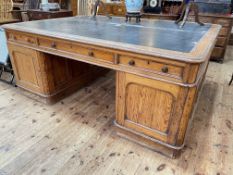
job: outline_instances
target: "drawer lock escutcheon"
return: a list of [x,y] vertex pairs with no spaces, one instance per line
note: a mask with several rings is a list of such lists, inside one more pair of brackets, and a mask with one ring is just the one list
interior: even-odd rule
[[56,43],[54,42],[52,42],[51,45],[52,48],[56,48]]
[[131,60],[127,63],[131,66],[134,66],[135,65],[135,61],[133,60]]
[[16,36],[12,35],[10,35],[10,38],[13,40],[17,40]]
[[88,54],[88,56],[93,57],[94,57],[94,52],[93,51],[89,51]]
[[27,41],[28,43],[33,44],[33,41],[32,40],[28,38]]
[[115,64],[119,64],[120,62],[120,55],[115,53],[113,57],[114,63]]
[[167,66],[165,66],[161,69],[163,73],[168,73],[169,70]]

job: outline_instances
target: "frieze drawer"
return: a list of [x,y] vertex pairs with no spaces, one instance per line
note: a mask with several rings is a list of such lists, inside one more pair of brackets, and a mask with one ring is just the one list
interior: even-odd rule
[[223,27],[220,31],[219,36],[227,36],[229,33],[229,28],[225,27]]
[[31,44],[35,45],[37,44],[37,40],[36,38],[29,35],[14,33],[12,33],[8,35],[9,42],[10,41],[16,42],[24,44],[28,44],[32,45]]
[[214,23],[217,24],[221,25],[225,27],[229,27],[230,25],[231,19],[223,19],[219,18],[218,20],[218,18],[214,20]]
[[227,39],[226,37],[218,37],[217,39],[216,46],[219,46],[224,47],[226,45]]
[[159,74],[170,76],[177,79],[183,79],[183,77],[184,67],[162,63],[150,60],[139,59],[137,58],[133,58],[126,56],[121,56],[119,63],[119,64],[131,67],[134,67],[142,69],[146,71],[151,71],[155,72]]
[[103,49],[97,48],[91,48],[85,47],[85,45],[80,44],[76,44],[68,42],[55,40],[49,40],[45,38],[40,38],[38,44],[39,42],[39,47],[60,51],[69,53],[81,55],[90,57],[91,58],[109,62],[113,63],[114,59],[114,54],[110,52],[102,50]]
[[212,53],[212,58],[215,59],[224,57],[225,49],[221,47],[215,47]]

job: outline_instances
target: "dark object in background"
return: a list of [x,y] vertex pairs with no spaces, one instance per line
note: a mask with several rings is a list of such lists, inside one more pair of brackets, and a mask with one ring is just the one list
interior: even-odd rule
[[[14,78],[14,73],[12,67],[12,65],[10,61],[10,57],[8,57],[5,63],[0,62],[0,80],[10,84],[13,84]],[[11,77],[9,81],[2,79],[2,75],[4,71],[5,72],[10,73]]]
[[[15,6],[15,10],[20,10],[35,9],[39,9],[39,8],[41,1],[42,0],[14,0],[12,1],[16,1],[18,2],[16,8]],[[49,3],[59,3],[59,4],[62,10],[63,9],[68,9],[68,1],[66,0],[48,0]],[[21,7],[18,7],[19,6]]]
[[136,18],[136,23],[139,23],[141,20],[142,15],[139,13],[128,13],[127,11],[126,16],[126,22],[131,21],[131,18]]
[[160,7],[152,7],[154,8],[147,6],[143,8],[144,12],[147,13],[151,13],[160,14],[162,10],[162,8]]
[[29,9],[31,10],[27,10],[27,14],[28,14],[29,21],[36,20],[49,19],[54,18],[69,17],[73,15],[72,11],[66,10],[60,9],[62,10],[56,11],[42,11],[38,9]]
[[111,18],[111,17],[108,13],[105,6],[104,2],[101,0],[96,0],[93,7],[93,13],[92,18],[94,18],[95,20],[98,10],[98,9],[101,5],[103,8],[103,12],[104,10],[105,16],[107,16],[110,20]]
[[[10,59],[7,47],[7,42],[5,33],[4,29],[0,27],[0,39],[1,43],[0,48],[0,80],[8,83],[12,84],[14,79],[14,74],[10,60]],[[3,72],[6,72],[11,74],[11,78],[10,81],[7,81],[3,79],[2,80],[2,76]]]
[[181,23],[180,27],[182,28],[188,19],[189,14],[191,10],[194,11],[195,18],[195,22],[202,26],[204,25],[201,21],[200,23],[199,16],[199,9],[198,5],[194,2],[189,0],[186,0],[186,3],[185,1],[182,7],[182,12],[179,18],[175,23],[178,24],[181,22]]
[[168,14],[174,14],[176,15],[180,13],[180,8],[182,4],[182,1],[170,0],[171,1],[167,0],[165,1],[163,1],[162,4],[162,12]]
[[230,81],[229,83],[229,87],[232,83],[233,81],[233,73]]
[[145,13],[153,13],[157,14],[161,13],[162,9],[162,4],[161,0],[148,0],[144,1],[143,9]]
[[39,8],[39,6],[40,0],[25,0],[25,2],[23,3],[27,4],[27,8],[30,9],[35,9]]
[[233,0],[231,0],[231,13],[233,13]]
[[221,14],[225,15],[227,14],[231,14],[232,12],[232,1],[228,0],[194,0],[194,2],[198,5],[200,13],[208,13]]
[[[200,14],[201,13],[209,13],[226,15],[227,14],[231,14],[233,11],[233,0],[191,0],[194,1],[198,6]],[[180,13],[180,8],[182,4],[182,1],[178,0],[163,0],[161,5],[162,13],[168,14],[172,14],[176,15]],[[145,10],[146,10],[145,13],[154,13],[150,11],[152,10],[147,10],[147,8],[146,8],[148,3],[147,2],[151,0],[145,0],[146,4],[145,2],[146,5],[144,5]]]

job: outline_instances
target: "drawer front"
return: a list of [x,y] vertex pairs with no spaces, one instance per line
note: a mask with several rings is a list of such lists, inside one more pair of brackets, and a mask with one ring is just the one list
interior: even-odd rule
[[31,36],[27,35],[23,34],[25,35],[21,35],[16,33],[11,33],[11,35],[10,33],[8,37],[9,41],[11,41],[16,42],[24,44],[28,44],[32,45],[30,44],[36,45],[37,43],[37,39]]
[[171,76],[178,79],[182,79],[183,77],[184,68],[182,67],[166,64],[158,62],[146,60],[135,58],[131,58],[126,56],[122,56],[120,59],[120,60],[119,64],[131,67],[134,67],[148,71],[152,71],[157,73],[160,74],[164,75]]
[[[209,23],[218,24],[222,25],[222,29],[220,31],[219,36],[228,36],[230,27],[230,22],[232,22],[228,19],[224,19],[218,18],[217,19],[212,17],[200,17],[200,21],[204,23]],[[195,21],[195,17],[194,16],[190,16],[188,19],[191,21]]]
[[46,19],[50,18],[51,15],[47,13],[30,13],[29,15],[29,19],[33,20],[37,20]]
[[[106,12],[109,14],[113,14],[113,6],[108,4],[105,4]],[[104,15],[105,14],[105,10],[104,10],[103,6],[100,6],[98,12],[99,15]]]
[[113,9],[113,14],[116,15],[121,16],[126,14],[126,10],[124,6],[114,6]]
[[[211,17],[200,17],[200,21],[204,23],[214,23],[214,19]],[[193,21],[195,21],[195,17],[193,17]]]
[[219,36],[228,36],[229,32],[229,28],[225,27],[221,27],[223,28],[220,30]]
[[101,49],[93,49],[85,47],[80,45],[76,45],[68,42],[57,41],[47,40],[49,39],[44,39],[40,38],[38,42],[40,48],[41,47],[49,49],[53,49],[56,50],[70,53],[77,54],[90,57],[96,59],[100,59],[100,60],[109,62],[113,63],[114,58],[114,54],[110,52],[99,50]]
[[218,46],[225,47],[227,39],[226,37],[218,37],[217,39],[216,46]]
[[216,18],[215,20],[214,18],[214,23],[217,24],[222,25],[224,27],[229,27],[231,22],[231,19],[226,19]]
[[216,59],[222,59],[224,57],[225,49],[221,47],[215,47],[211,56],[211,58]]
[[[205,17],[199,17],[199,20],[204,23],[213,23],[213,18]],[[195,17],[194,16],[190,16],[189,15],[188,20],[194,22],[195,21]]]
[[[201,22],[205,23],[209,23],[218,24],[224,27],[229,27],[231,22],[231,19],[226,19],[211,17],[203,17],[201,16],[199,17]],[[188,19],[191,21],[195,21],[195,17],[194,16],[190,16]]]
[[[113,12],[112,13],[113,10],[111,5],[106,5],[106,12],[109,12],[107,13],[112,14]],[[101,11],[104,15],[104,9],[102,8],[101,7],[102,11]]]

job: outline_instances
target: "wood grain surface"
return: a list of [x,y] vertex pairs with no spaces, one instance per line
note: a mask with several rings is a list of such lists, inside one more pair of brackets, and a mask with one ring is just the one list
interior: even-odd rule
[[[123,18],[115,18],[110,21],[103,17],[98,17],[98,20],[94,20],[89,17],[77,17],[75,18],[68,18],[22,23],[18,25],[6,25],[7,36],[9,49],[16,77],[16,83],[19,87],[32,92],[44,98],[48,101],[58,100],[77,89],[82,87],[96,79],[106,71],[106,70],[95,66],[116,70],[116,117],[115,125],[117,128],[117,134],[129,138],[134,138],[134,141],[149,148],[160,152],[173,158],[178,156],[182,149],[184,148],[186,132],[198,101],[197,99],[208,67],[209,59],[216,41],[220,26],[214,25],[210,25],[203,27],[189,22],[184,29],[179,29],[173,22],[163,21],[145,21],[140,24],[128,24],[122,23]],[[163,44],[159,42],[164,31],[168,31],[174,34],[175,40],[180,43],[175,50],[186,43],[192,43],[185,50],[175,51],[169,49],[171,45],[165,46],[173,38],[169,38],[170,35],[164,35]],[[150,37],[143,39],[138,36],[139,39],[132,37],[137,34],[143,34],[147,31],[151,32],[153,40],[149,43]],[[53,31],[53,24],[57,24],[63,21],[66,27],[70,26],[72,28],[60,28]],[[117,37],[122,38],[116,43]],[[22,28],[27,28],[27,30],[22,32]],[[131,28],[133,32],[129,33]]]

